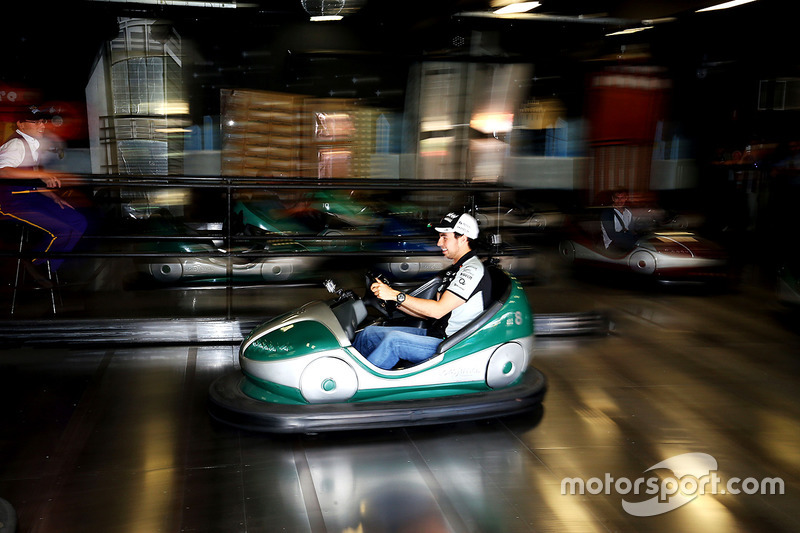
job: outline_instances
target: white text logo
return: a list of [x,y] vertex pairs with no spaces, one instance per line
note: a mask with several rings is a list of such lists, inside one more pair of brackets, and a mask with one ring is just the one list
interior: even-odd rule
[[659,515],[677,509],[701,495],[710,494],[784,494],[784,481],[780,478],[764,478],[760,480],[750,477],[743,479],[734,476],[724,483],[716,471],[718,466],[715,458],[705,453],[686,453],[669,458],[646,469],[645,473],[657,470],[669,470],[673,475],[658,477],[640,477],[632,481],[624,477],[616,479],[607,472],[603,478],[594,477],[585,481],[580,478],[564,478],[561,483],[561,495],[590,494],[609,494],[613,492],[625,496],[631,495],[635,496],[644,495],[653,497],[642,501],[629,501],[626,497],[622,499],[622,508],[631,515],[643,517]]

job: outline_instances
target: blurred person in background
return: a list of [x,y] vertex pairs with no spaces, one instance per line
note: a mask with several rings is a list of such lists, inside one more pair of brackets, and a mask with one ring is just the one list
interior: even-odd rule
[[633,232],[632,227],[633,217],[632,213],[626,206],[628,199],[628,195],[627,191],[620,189],[612,191],[612,206],[603,210],[601,217],[601,228],[605,249],[627,252],[631,250],[635,247],[638,236]]
[[[31,227],[32,252],[58,253],[69,252],[74,248],[86,230],[87,224],[86,218],[61,197],[55,190],[61,187],[61,181],[56,175],[39,169],[40,156],[39,150],[49,116],[32,106],[21,109],[16,116],[16,132],[0,146],[0,219],[12,219]],[[46,260],[40,257],[26,263],[26,267],[37,281],[44,282],[46,276],[37,270]],[[63,262],[60,257],[49,260],[50,271],[57,271]]]

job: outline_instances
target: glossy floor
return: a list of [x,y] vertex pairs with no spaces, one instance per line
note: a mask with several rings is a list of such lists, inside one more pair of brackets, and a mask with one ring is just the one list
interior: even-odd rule
[[[765,531],[800,531],[796,510],[800,502],[800,349],[794,316],[781,308],[768,291],[745,286],[733,293],[717,295],[619,289],[577,282],[550,294],[546,288],[530,287],[531,300],[559,298],[550,305],[610,309],[616,326],[609,336],[544,339],[537,344],[535,365],[547,375],[550,387],[542,409],[521,417],[430,427],[307,436],[276,437],[239,431],[213,423],[206,414],[206,390],[213,379],[236,368],[236,345],[133,345],[125,347],[15,347],[0,351],[0,494],[15,507],[20,532],[305,532],[408,531],[412,532]],[[781,478],[783,494],[760,494],[762,480]],[[646,502],[651,478],[663,492],[662,501]],[[584,480],[584,494],[572,494],[564,479]],[[720,477],[720,486],[703,485],[705,473]],[[679,484],[688,496],[667,496]],[[639,495],[632,489],[640,478]]]

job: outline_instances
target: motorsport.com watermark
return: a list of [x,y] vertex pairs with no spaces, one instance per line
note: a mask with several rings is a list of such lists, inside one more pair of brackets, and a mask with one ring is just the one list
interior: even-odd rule
[[561,483],[561,495],[609,494],[632,495],[636,496],[645,495],[654,497],[643,501],[630,501],[622,498],[622,508],[631,515],[643,517],[659,515],[676,509],[695,499],[698,495],[713,494],[752,494],[780,495],[784,494],[784,482],[782,478],[764,478],[760,480],[750,477],[743,479],[734,476],[724,483],[717,473],[717,462],[715,458],[705,453],[686,453],[669,458],[650,467],[645,472],[660,469],[672,470],[673,476],[667,477],[640,477],[632,481],[624,477],[615,479],[607,472],[603,478],[593,477],[587,480],[579,478],[564,478]]

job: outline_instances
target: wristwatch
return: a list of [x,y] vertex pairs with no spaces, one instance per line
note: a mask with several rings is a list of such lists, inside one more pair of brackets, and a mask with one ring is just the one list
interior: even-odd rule
[[406,298],[406,294],[402,292],[399,292],[396,297],[396,301],[398,305],[402,304],[405,300]]

